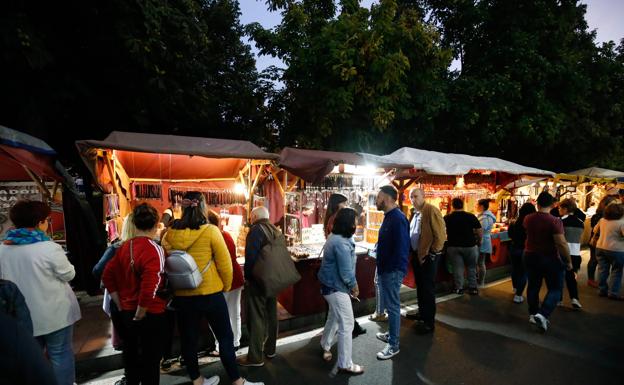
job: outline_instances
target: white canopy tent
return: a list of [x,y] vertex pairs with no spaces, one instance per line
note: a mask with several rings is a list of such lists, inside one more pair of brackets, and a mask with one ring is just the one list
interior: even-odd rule
[[554,172],[524,166],[511,162],[497,158],[489,157],[482,157],[460,154],[451,154],[405,147],[387,155],[380,157],[368,154],[361,154],[364,158],[369,160],[373,163],[379,163],[383,161],[398,164],[408,164],[431,175],[462,175],[470,173],[472,171],[489,171],[506,173],[516,175],[554,176]]
[[624,172],[613,170],[595,167],[578,170],[566,173],[570,175],[575,175],[591,177],[608,178],[624,178]]

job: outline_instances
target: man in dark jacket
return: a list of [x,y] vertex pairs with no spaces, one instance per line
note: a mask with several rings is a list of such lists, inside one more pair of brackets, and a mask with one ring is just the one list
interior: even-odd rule
[[23,296],[18,287],[11,281],[0,279],[0,313],[3,313],[13,318],[26,330],[32,335],[33,333],[33,326],[30,312]]
[[277,307],[277,297],[265,297],[253,276],[253,268],[260,255],[262,249],[268,242],[267,231],[278,231],[269,223],[269,213],[266,207],[260,206],[251,211],[251,218],[252,226],[246,240],[244,274],[246,282],[244,292],[246,296],[247,326],[249,334],[249,347],[247,356],[239,358],[238,363],[242,366],[260,367],[264,365],[263,353],[270,359],[276,356],[276,345],[278,330]]
[[0,384],[49,385],[56,385],[57,381],[50,364],[46,359],[42,349],[32,335],[32,324],[30,330],[26,329],[14,318],[0,311],[0,358]]
[[377,209],[384,212],[384,218],[379,233],[377,248],[377,267],[380,290],[382,301],[388,311],[389,331],[385,333],[377,333],[377,338],[387,343],[386,347],[376,355],[379,360],[389,359],[399,353],[400,305],[400,288],[407,270],[409,254],[409,224],[405,216],[400,210],[396,203],[398,192],[393,186],[382,186],[376,198]]

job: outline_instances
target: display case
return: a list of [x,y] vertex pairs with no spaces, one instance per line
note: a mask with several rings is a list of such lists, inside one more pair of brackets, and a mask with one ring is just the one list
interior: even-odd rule
[[295,243],[299,244],[302,240],[302,212],[303,198],[301,192],[286,192],[284,195],[285,204],[284,217],[284,234],[291,245]]

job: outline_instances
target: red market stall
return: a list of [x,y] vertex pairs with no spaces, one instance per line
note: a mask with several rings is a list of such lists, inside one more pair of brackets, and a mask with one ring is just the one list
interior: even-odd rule
[[184,193],[191,190],[203,192],[210,207],[221,215],[225,230],[229,232],[237,243],[238,257],[243,256],[248,216],[254,204],[264,204],[254,193],[265,170],[278,155],[265,152],[251,142],[234,140],[122,132],[112,132],[105,140],[84,140],[76,142],[81,156],[93,174],[96,182],[103,192],[104,225],[106,229],[109,242],[113,241],[119,234],[124,217],[140,202],[148,202],[162,212],[168,208],[173,208],[175,214]]
[[[322,248],[325,241],[323,222],[329,196],[333,193],[341,193],[347,196],[349,200],[348,204],[361,214],[361,222],[355,235],[357,260],[356,275],[360,291],[360,299],[364,300],[375,297],[374,278],[376,261],[368,254],[376,242],[380,216],[374,206],[374,200],[378,187],[388,183],[400,165],[381,161],[369,163],[359,154],[290,148],[284,148],[280,154],[279,166],[287,171],[284,183],[284,199],[283,229],[291,244],[291,251],[302,278],[300,282],[279,295],[279,301],[292,315],[312,314],[322,312],[326,309],[326,304],[320,293],[320,284],[317,277],[322,258]],[[304,206],[310,215],[304,218]],[[288,178],[292,179],[295,184],[288,185]]]
[[29,199],[45,201],[50,204],[52,210],[49,234],[52,239],[63,246],[68,252],[68,258],[76,268],[76,277],[73,282],[74,287],[89,290],[92,286],[89,262],[91,254],[99,254],[98,236],[94,217],[88,205],[75,189],[73,180],[57,160],[57,154],[51,147],[41,140],[21,132],[0,125],[0,239],[12,226],[7,213],[14,203],[20,199]]

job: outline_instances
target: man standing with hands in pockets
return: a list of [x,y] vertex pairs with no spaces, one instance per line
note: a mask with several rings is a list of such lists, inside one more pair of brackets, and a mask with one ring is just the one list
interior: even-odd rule
[[417,288],[417,292],[419,312],[415,314],[408,314],[407,317],[422,322],[418,327],[417,332],[421,334],[433,333],[435,326],[434,322],[436,310],[435,293],[435,279],[439,262],[446,237],[446,226],[440,210],[432,205],[425,202],[425,194],[422,188],[411,189],[410,196],[414,209],[410,224],[409,232],[412,261]]
[[377,209],[384,212],[384,218],[379,233],[377,248],[377,267],[380,290],[384,305],[388,311],[389,331],[385,333],[377,333],[376,337],[387,344],[383,350],[376,355],[379,360],[387,360],[399,353],[400,305],[400,288],[407,269],[409,253],[409,224],[405,216],[398,207],[396,203],[398,192],[393,186],[387,185],[381,187],[376,199]]

